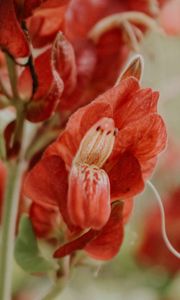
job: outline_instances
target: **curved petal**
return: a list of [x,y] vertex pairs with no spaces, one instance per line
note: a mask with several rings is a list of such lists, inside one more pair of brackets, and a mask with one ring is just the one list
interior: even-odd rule
[[95,259],[104,260],[108,260],[113,258],[118,253],[123,240],[123,219],[122,215],[123,205],[119,202],[117,202],[113,204],[110,218],[106,225],[103,228],[97,237],[96,237],[88,243],[84,249],[84,250],[88,252],[89,255]]
[[111,199],[130,198],[130,197],[134,196],[144,189],[144,182],[142,176],[141,168],[139,163],[137,159],[130,153],[126,152],[118,156],[118,158],[114,163],[114,165],[105,166],[105,170],[107,171],[109,177],[111,189]]
[[51,156],[46,158],[41,159],[36,165],[28,174],[25,180],[24,187],[24,194],[33,201],[39,203],[43,203],[56,206],[59,206],[60,211],[65,222],[71,230],[72,225],[69,219],[67,211],[67,199],[68,179],[68,175],[63,161],[60,157],[56,156]]
[[33,202],[30,208],[30,212],[29,213],[32,223],[34,229],[37,236],[41,238],[48,238],[55,237],[55,236],[52,231],[57,232],[58,230],[58,224],[60,227],[61,217],[59,211],[58,206],[52,205],[50,205],[46,203],[37,203]]
[[155,168],[157,161],[157,157],[154,157],[148,160],[141,161],[141,167],[142,173],[144,180],[148,179],[152,174]]
[[53,255],[53,257],[58,258],[60,258],[70,254],[77,250],[80,250],[84,248],[88,242],[92,240],[98,233],[98,231],[90,230],[78,238],[72,241],[61,246],[57,249]]
[[[61,78],[61,73],[63,73],[65,64],[67,68],[68,61],[66,56],[70,54],[64,49],[65,47],[67,51],[67,44],[69,45],[65,40],[61,34],[58,34],[56,39],[53,45],[52,49],[49,49],[42,54],[36,59],[35,64],[35,68],[38,80],[38,88],[28,106],[27,111],[27,120],[34,122],[38,122],[46,119],[50,117],[54,112],[59,102],[64,88],[64,84]],[[62,60],[64,63],[66,59],[66,63],[62,66]],[[46,64],[44,63],[46,60]],[[23,74],[21,77],[23,78]]]
[[94,166],[82,165],[78,165],[74,164],[70,172],[69,178],[68,201],[68,211],[70,219],[73,224],[82,228],[92,228],[98,230],[104,226],[108,219],[110,215],[111,206],[110,205],[110,189],[109,180],[107,174],[103,170],[98,168]]
[[165,125],[162,119],[159,115],[155,114],[150,114],[150,115],[139,120],[131,123],[121,130],[119,132],[117,136],[115,145],[113,153],[113,156],[117,156],[118,152],[123,152],[127,150],[131,152],[139,161],[143,166],[143,162],[151,159],[159,154],[165,148],[167,139],[167,135]]
[[59,247],[55,252],[54,255],[55,258],[59,258],[70,254],[77,250],[85,249],[89,254],[95,258],[105,260],[109,259],[116,255],[122,242],[123,236],[123,229],[122,208],[123,206],[121,202],[117,202],[113,204],[113,205],[110,217],[108,221],[104,227],[100,231],[94,230],[90,230],[76,239]]
[[112,107],[114,113],[114,117],[116,115],[116,111],[120,110],[123,104],[127,102],[130,98],[131,99],[135,92],[139,90],[139,84],[138,80],[134,77],[129,77],[123,80],[117,85],[108,90],[107,91],[96,98],[95,101],[99,102],[101,101],[107,103]]
[[0,47],[11,55],[16,58],[23,57],[25,57],[29,55],[29,46],[24,33],[20,26],[16,17],[16,15],[13,0],[1,0],[0,3]]
[[145,88],[147,89],[139,89],[130,96],[132,97],[126,99],[121,107],[115,111],[114,117],[115,123],[116,125],[119,129],[125,127],[128,123],[136,121],[141,119],[149,114],[158,112],[157,111],[157,101],[159,97],[159,93],[158,92],[154,92],[149,88]]
[[31,37],[32,43],[35,48],[40,48],[47,45],[48,44],[52,43],[57,33],[61,30],[63,30],[63,26],[64,18],[67,8],[67,5],[59,5],[58,7],[54,7],[42,9],[41,8],[37,10],[34,12],[32,17],[27,20],[28,29]]

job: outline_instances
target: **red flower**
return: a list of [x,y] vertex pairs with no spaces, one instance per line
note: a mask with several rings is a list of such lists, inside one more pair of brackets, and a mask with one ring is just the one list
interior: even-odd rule
[[[157,155],[164,149],[166,142],[166,132],[164,124],[161,118],[157,113],[157,107],[158,93],[149,89],[141,89],[136,77],[127,77],[117,85],[100,96],[88,105],[80,109],[71,116],[64,131],[53,145],[49,147],[40,161],[28,175],[25,186],[25,194],[35,202],[40,202],[44,201],[50,204],[58,205],[63,218],[70,230],[79,226],[82,230],[91,228],[87,238],[88,242],[97,234],[102,234],[102,241],[108,232],[109,238],[109,258],[115,255],[112,242],[113,228],[117,224],[123,223],[123,219],[118,205],[112,210],[113,201],[121,199],[125,201],[142,191],[144,186],[144,179],[152,173]],[[109,232],[109,224],[111,224],[112,236]],[[119,235],[118,243],[119,247],[122,239]],[[113,222],[117,213],[118,222]],[[98,249],[95,255],[100,258]],[[92,243],[95,250],[95,239]],[[94,253],[91,247],[87,250]]]
[[[179,259],[170,252],[166,246],[162,237],[161,226],[161,219],[159,210],[155,209],[146,217],[144,233],[144,237],[140,246],[138,250],[137,256],[139,261],[145,264],[150,265],[155,265],[163,267],[166,270],[171,273],[175,273],[180,270]],[[178,187],[173,193],[169,194],[168,198],[164,202],[165,206],[166,222],[167,233],[170,240],[173,245],[173,247],[180,251],[180,238],[179,234],[180,228],[180,222],[179,218],[180,212],[180,207],[179,203],[180,195],[180,190]]]

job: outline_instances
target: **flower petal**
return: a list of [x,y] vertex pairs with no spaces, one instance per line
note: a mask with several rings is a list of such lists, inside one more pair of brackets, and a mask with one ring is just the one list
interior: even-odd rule
[[55,252],[53,256],[53,257],[58,258],[60,258],[70,254],[77,250],[80,250],[84,248],[88,242],[94,238],[98,233],[99,232],[94,230],[90,230],[78,238],[74,240],[59,247]]
[[109,177],[111,189],[111,197],[112,199],[127,198],[134,196],[144,189],[144,184],[140,165],[138,161],[131,153],[127,152],[126,152],[121,155],[118,156],[118,160],[114,162],[114,165],[109,166],[105,166],[105,170],[107,171]]
[[90,230],[76,239],[59,247],[55,252],[54,255],[55,258],[59,258],[70,254],[77,250],[80,250],[85,248],[88,253],[95,258],[100,259],[106,260],[111,258],[116,255],[122,242],[123,236],[123,228],[122,209],[123,205],[119,202],[113,203],[113,205],[110,217],[108,221],[104,227],[100,231],[94,230]]
[[64,220],[70,229],[72,228],[71,223],[69,220],[67,210],[67,194],[68,184],[67,180],[68,176],[63,160],[57,156],[51,156],[46,158],[41,159],[36,165],[28,174],[25,181],[24,188],[24,194],[33,201],[39,203],[43,203],[56,206],[59,206],[60,211]]
[[50,205],[46,203],[37,203],[33,202],[30,208],[30,212],[29,213],[32,223],[34,229],[37,236],[41,238],[47,238],[56,237],[53,235],[53,231],[58,231],[58,224],[60,227],[60,223],[61,219],[59,211],[58,206],[52,205]]
[[100,119],[104,117],[113,118],[113,109],[115,112],[117,108],[120,107],[127,98],[132,96],[132,94],[140,87],[138,82],[135,78],[131,77],[124,80],[117,86],[110,89],[98,97],[92,102],[88,105],[77,110],[70,118],[63,133],[55,143],[51,146],[50,146],[46,152],[46,154],[51,153],[61,155],[66,163],[68,168],[71,166],[72,160],[76,153],[79,147],[81,141],[87,131],[91,127]]
[[0,3],[0,47],[11,55],[16,58],[23,57],[25,57],[29,55],[29,46],[24,33],[20,26],[16,17],[16,15],[13,0],[1,0]]
[[[27,119],[32,122],[37,122],[42,121],[50,117],[54,112],[60,100],[60,95],[61,97],[64,87],[63,81],[60,76],[61,72],[61,65],[60,60],[61,62],[62,56],[59,52],[62,45],[59,41],[59,34],[53,45],[52,50],[49,49],[42,54],[36,59],[35,64],[35,68],[38,79],[38,88],[32,99],[29,103],[27,111]],[[46,64],[44,63],[46,60]],[[21,77],[23,78],[23,74]]]
[[130,96],[132,97],[126,99],[121,107],[115,111],[114,117],[116,125],[119,129],[125,126],[129,123],[138,120],[143,117],[148,115],[148,114],[157,112],[157,101],[159,97],[159,93],[158,92],[154,92],[149,88],[145,88],[147,89],[139,89]]
[[68,211],[70,219],[73,224],[82,228],[89,228],[98,229],[102,228],[107,221],[110,215],[111,206],[110,205],[110,189],[109,180],[107,174],[102,170],[93,165],[89,166],[85,164],[83,165],[78,165],[74,164],[70,172],[69,178],[68,199]]
[[90,256],[96,259],[103,260],[108,260],[113,258],[118,252],[123,240],[123,220],[122,213],[123,207],[122,203],[118,202],[117,202],[112,205],[112,208],[111,215],[107,223],[103,228],[97,237],[96,237],[91,241],[87,244],[84,250],[86,250]]
[[110,105],[106,103],[101,102],[93,102],[86,106],[81,108],[72,115],[69,120],[64,131],[57,140],[57,141],[48,148],[45,155],[53,154],[60,155],[65,161],[68,168],[70,167],[73,159],[79,147],[81,141],[83,137],[90,127],[91,127],[100,119],[104,117],[112,118],[112,110]]
[[122,152],[127,149],[136,157],[143,166],[143,162],[151,159],[156,156],[165,148],[166,144],[167,137],[166,130],[164,123],[162,119],[159,115],[155,114],[150,114],[150,115],[139,120],[128,124],[126,127],[119,131],[116,141],[118,142],[115,146],[115,153],[118,149],[121,153]]

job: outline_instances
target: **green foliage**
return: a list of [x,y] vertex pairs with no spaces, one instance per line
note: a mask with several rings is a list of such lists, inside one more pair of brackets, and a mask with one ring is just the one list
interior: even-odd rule
[[37,242],[32,226],[30,219],[25,215],[24,214],[21,218],[19,228],[19,232],[18,236],[16,240],[15,249],[15,258],[17,262],[23,270],[30,273],[34,273],[38,272],[42,273],[47,272],[53,269],[54,267],[52,262],[44,258],[41,254],[39,250]]

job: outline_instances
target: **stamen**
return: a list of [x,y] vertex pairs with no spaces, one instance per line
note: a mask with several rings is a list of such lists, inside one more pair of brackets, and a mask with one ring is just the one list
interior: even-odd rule
[[153,184],[149,181],[147,181],[147,183],[154,193],[156,197],[157,201],[159,205],[161,216],[161,226],[162,234],[164,241],[166,245],[169,250],[175,257],[180,258],[180,252],[177,251],[172,245],[168,238],[166,231],[165,214],[164,209],[161,198],[157,190]]
[[115,137],[117,133],[113,119],[109,118],[102,118],[93,126],[89,129],[82,140],[77,153],[75,157],[73,162],[77,164],[83,164],[94,165],[100,168],[101,168],[103,164],[104,164],[110,155],[112,151],[114,145]]

